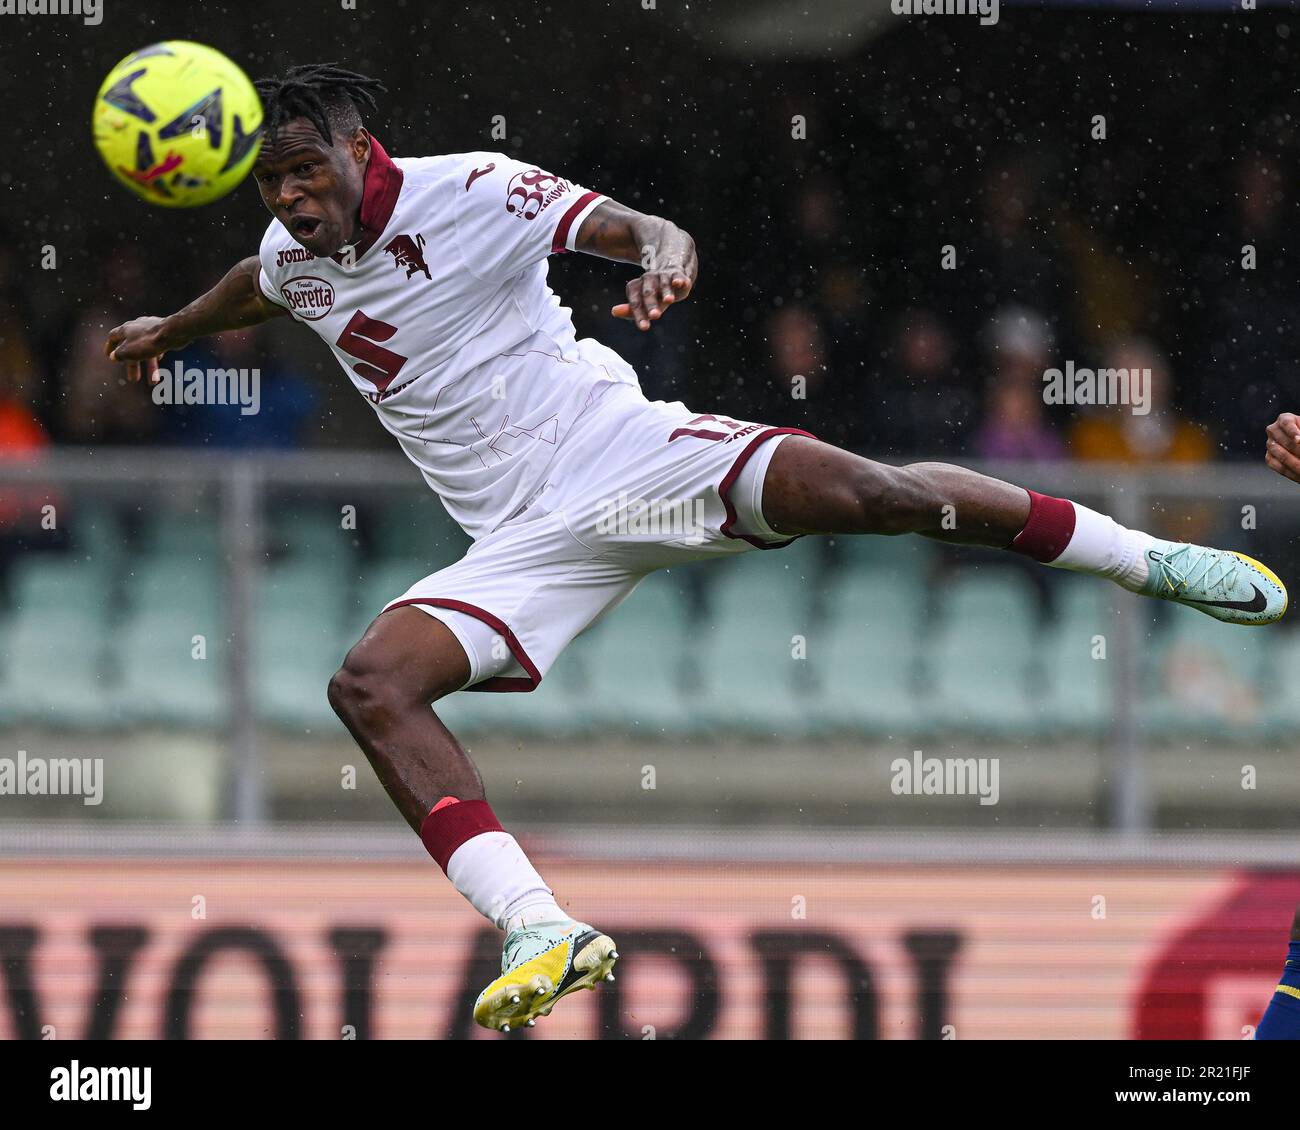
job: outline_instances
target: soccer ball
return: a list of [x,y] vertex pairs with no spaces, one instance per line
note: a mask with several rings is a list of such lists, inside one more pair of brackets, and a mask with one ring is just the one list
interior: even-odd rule
[[151,203],[168,207],[193,207],[214,201],[232,190],[248,173],[257,156],[261,138],[262,106],[254,87],[242,70],[222,53],[198,43],[178,40],[153,44],[126,57],[108,74],[95,99],[93,127],[95,146],[117,180]]

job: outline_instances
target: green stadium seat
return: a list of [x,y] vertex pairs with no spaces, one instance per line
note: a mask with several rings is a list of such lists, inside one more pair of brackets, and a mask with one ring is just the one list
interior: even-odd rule
[[4,701],[6,719],[44,726],[99,730],[113,726],[117,718],[109,682],[112,666],[105,651],[107,636],[102,611],[101,609],[38,608],[17,612],[9,618],[0,641],[0,700]]
[[24,555],[15,562],[10,581],[13,610],[19,614],[69,612],[99,622],[105,620],[113,603],[116,579],[107,564],[71,553],[59,554],[41,552]]
[[[191,609],[182,616],[174,608],[161,609],[151,608],[133,613],[113,636],[112,661],[120,665],[123,711],[135,721],[212,728],[224,721],[227,699],[226,642],[220,621],[214,613]],[[205,637],[206,658],[193,658],[196,635]]]
[[911,573],[923,577],[931,566],[935,552],[935,545],[925,539],[913,536],[838,535],[831,539],[829,556],[833,567],[858,569],[862,568]]
[[840,572],[828,586],[824,618],[810,638],[809,654],[818,690],[814,713],[825,729],[875,735],[914,734],[925,718],[917,694],[917,678],[922,636],[917,611],[922,606],[923,584],[919,575],[910,570],[864,567]]
[[286,614],[297,616],[300,623],[321,622],[328,624],[332,632],[337,632],[348,598],[347,575],[342,563],[337,558],[317,557],[290,560],[263,567],[259,572],[256,603],[259,616]]
[[817,574],[811,557],[794,553],[792,549],[753,552],[725,564],[711,565],[709,614],[690,637],[689,646],[698,659],[700,678],[697,711],[711,726],[763,736],[802,733],[808,728],[813,690],[807,650],[816,626],[813,603]]
[[385,558],[363,563],[355,572],[347,601],[346,624],[354,639],[359,637],[387,603],[400,597],[413,585],[431,571],[426,562],[418,558]]
[[359,542],[358,530],[344,528],[341,508],[312,504],[300,505],[269,507],[263,518],[263,546],[272,558],[304,559],[337,562],[339,567],[346,570],[357,553]]
[[145,557],[178,556],[182,558],[198,557],[210,560],[219,560],[222,554],[221,514],[214,504],[195,510],[169,510],[155,511],[153,507],[141,510],[142,523],[139,552]]
[[379,511],[372,540],[376,557],[420,560],[422,569],[412,580],[427,575],[460,559],[472,542],[447,514],[440,502],[426,494],[411,492],[407,501],[390,505]]
[[338,668],[346,652],[337,612],[327,618],[318,607],[307,606],[302,608],[276,608],[259,616],[256,624],[253,666],[256,708],[259,718],[286,729],[337,732],[342,726],[329,704],[327,694],[328,681]]
[[1142,718],[1150,733],[1156,737],[1259,737],[1267,728],[1267,704],[1263,690],[1274,660],[1275,639],[1268,630],[1223,624],[1192,609],[1171,607],[1162,632],[1158,633],[1149,649],[1151,662],[1144,681],[1147,691],[1142,700]]
[[[1041,645],[1044,685],[1039,714],[1039,730],[1046,733],[1065,732],[1098,736],[1108,727],[1112,713],[1114,668],[1111,662],[1110,642],[1113,635],[1110,587],[1085,577],[1060,588],[1056,620],[1046,628]],[[1098,637],[1104,637],[1105,658],[1095,658]]]
[[944,729],[992,736],[1018,732],[1034,725],[1037,715],[1033,692],[1036,670],[1038,609],[1028,582],[1012,573],[973,570],[955,575],[940,593],[939,617],[928,645],[929,700],[936,720]]
[[73,541],[73,552],[80,558],[93,565],[115,573],[126,558],[126,533],[120,507],[102,499],[77,497],[68,509],[67,527]]
[[577,687],[574,706],[579,727],[614,730],[638,736],[677,735],[702,727],[706,719],[687,692],[685,654],[699,639],[699,628],[688,623],[689,604],[679,572],[663,571],[648,575],[625,601],[575,641],[560,658],[547,681],[563,667],[572,663]]
[[138,614],[148,613],[186,615],[215,619],[223,605],[225,580],[217,557],[191,554],[167,553],[138,559],[123,577],[128,607]]

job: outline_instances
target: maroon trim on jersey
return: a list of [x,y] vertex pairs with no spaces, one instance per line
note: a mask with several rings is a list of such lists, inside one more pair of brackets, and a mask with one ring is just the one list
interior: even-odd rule
[[726,513],[726,518],[719,530],[726,537],[746,541],[760,549],[778,549],[789,545],[803,535],[796,535],[781,542],[769,542],[748,534],[731,532],[738,517],[735,507],[729,497],[729,492],[746,464],[760,445],[768,439],[781,434],[799,435],[815,439],[811,432],[796,428],[777,428],[773,427],[760,434],[751,441],[736,459],[717,488]]
[[592,191],[587,191],[569,208],[561,219],[555,231],[551,250],[553,254],[565,253],[568,249],[567,244],[570,229],[576,218],[593,199],[600,198],[603,194]]
[[[395,209],[404,179],[402,171],[393,162],[377,139],[369,134],[371,151],[364,178],[363,195],[359,218],[365,233],[355,246],[355,260],[359,258],[375,244],[389,222]],[[336,253],[331,257],[342,265],[344,258]]]
[[528,677],[495,676],[462,689],[470,691],[511,692],[530,692],[540,684],[542,676],[512,631],[500,619],[478,606],[450,598],[425,598],[417,597],[398,601],[388,606],[385,611],[404,606],[425,605],[457,611],[471,616],[482,621],[502,636],[517,662],[528,673]]

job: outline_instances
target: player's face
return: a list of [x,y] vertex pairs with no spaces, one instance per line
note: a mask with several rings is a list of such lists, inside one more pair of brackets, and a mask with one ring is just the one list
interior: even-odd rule
[[273,138],[265,142],[252,172],[266,205],[299,244],[317,256],[330,256],[359,235],[364,173],[370,150],[368,136],[360,129],[352,139],[335,137],[334,144],[327,147],[315,127],[305,119],[298,119],[284,125]]

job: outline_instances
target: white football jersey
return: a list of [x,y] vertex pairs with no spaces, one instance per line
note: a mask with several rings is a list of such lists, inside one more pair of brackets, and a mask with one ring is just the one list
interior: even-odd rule
[[373,138],[360,217],[367,237],[333,257],[318,258],[297,244],[278,220],[271,222],[259,249],[261,293],[318,333],[457,522],[474,538],[482,537],[528,504],[567,430],[603,385],[637,383],[635,373],[615,352],[589,339],[577,343],[570,315],[547,285],[547,255],[572,248],[582,221],[605,197],[499,153],[483,152],[391,160]]

